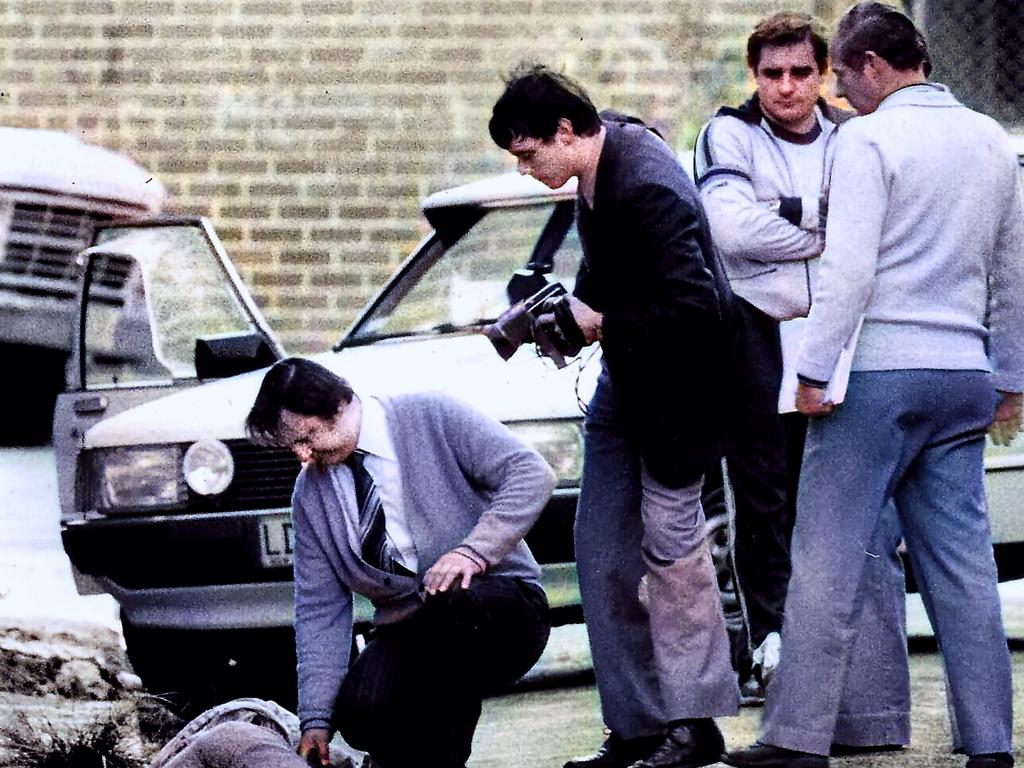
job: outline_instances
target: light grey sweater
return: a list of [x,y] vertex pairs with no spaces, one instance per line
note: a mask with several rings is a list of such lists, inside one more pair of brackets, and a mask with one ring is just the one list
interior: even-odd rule
[[539,568],[523,539],[546,505],[555,482],[553,472],[541,456],[521,443],[505,426],[441,392],[381,398],[401,474],[406,517],[417,553],[420,572],[417,578],[387,574],[366,564],[351,546],[354,515],[345,515],[343,509],[357,504],[351,482],[340,497],[328,471],[309,464],[299,474],[293,496],[295,539],[295,621],[298,664],[298,713],[303,728],[328,727],[335,699],[348,668],[352,631],[352,592],[366,596],[375,604],[375,624],[393,623],[412,614],[423,604],[417,590],[421,575],[445,552],[466,546],[487,563],[487,573],[524,578],[539,583]]
[[830,379],[840,351],[863,314],[865,320],[854,355],[852,370],[952,369],[991,370],[996,388],[1016,392],[1024,390],[1024,218],[1017,158],[1003,129],[994,121],[961,105],[942,85],[926,84],[905,87],[888,96],[875,112],[849,121],[837,137],[825,250],[797,370],[803,378],[824,382]]

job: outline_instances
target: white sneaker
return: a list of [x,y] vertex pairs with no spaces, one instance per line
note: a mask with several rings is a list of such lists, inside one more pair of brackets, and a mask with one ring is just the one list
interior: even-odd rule
[[771,632],[757,649],[752,653],[752,661],[755,673],[766,688],[779,663],[781,650],[781,635],[777,632]]

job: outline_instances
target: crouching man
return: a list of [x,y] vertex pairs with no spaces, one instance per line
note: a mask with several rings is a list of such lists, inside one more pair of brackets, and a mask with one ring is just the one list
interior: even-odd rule
[[[247,420],[247,433],[257,442],[290,448],[304,465],[293,494],[295,607],[301,756],[318,755],[321,764],[328,765],[328,743],[334,730],[384,768],[420,764],[449,768],[465,766],[485,691],[515,681],[537,661],[549,634],[548,602],[539,582],[539,567],[522,539],[544,508],[554,484],[553,473],[540,456],[520,443],[503,425],[440,393],[384,397],[358,396],[346,381],[313,361],[291,358],[279,362],[268,371]],[[375,606],[374,629],[363,652],[351,661],[353,591],[368,597]]]

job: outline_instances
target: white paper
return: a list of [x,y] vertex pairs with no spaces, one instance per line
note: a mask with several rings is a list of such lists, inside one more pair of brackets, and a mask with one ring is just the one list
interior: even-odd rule
[[[783,374],[779,397],[779,413],[796,412],[796,394],[798,381],[797,377],[796,364],[806,327],[807,318],[797,318],[780,323],[783,361]],[[825,390],[825,400],[834,404],[839,404],[844,400],[856,345],[863,322],[863,316],[856,326],[850,338],[841,350],[836,366]]]

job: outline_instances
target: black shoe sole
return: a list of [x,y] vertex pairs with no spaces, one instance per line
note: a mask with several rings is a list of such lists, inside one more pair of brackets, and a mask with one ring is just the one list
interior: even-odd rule
[[697,758],[695,762],[683,762],[677,763],[669,768],[701,768],[704,766],[713,765],[724,761],[726,756],[724,752],[714,756],[706,756]]
[[[788,760],[784,763],[785,768],[821,768],[828,765],[827,757],[823,762],[820,760],[814,760],[804,757],[795,757]],[[759,768],[758,763],[740,762],[735,762],[726,754],[721,757],[719,761],[727,765],[736,768]],[[763,768],[763,763],[760,767]]]

